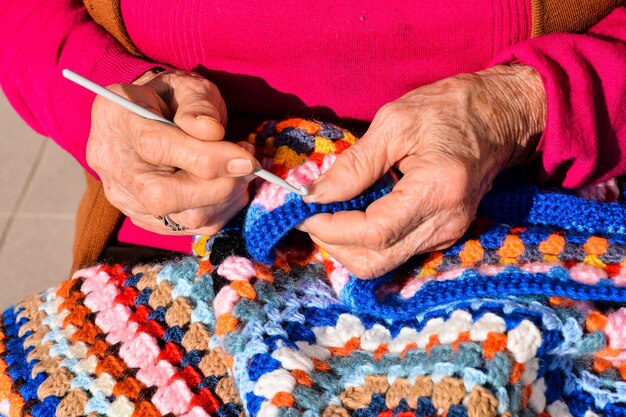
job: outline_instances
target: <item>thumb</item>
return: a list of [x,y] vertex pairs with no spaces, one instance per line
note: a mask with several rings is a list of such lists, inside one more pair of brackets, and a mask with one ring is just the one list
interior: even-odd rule
[[226,106],[216,86],[206,80],[193,77],[179,79],[173,90],[172,104],[174,115],[174,121],[185,133],[196,138],[207,141],[218,141],[224,138],[227,117]]
[[389,161],[387,145],[385,138],[374,135],[368,132],[357,142],[338,156],[332,167],[315,181],[309,189],[309,195],[303,198],[305,202],[323,204],[341,201],[346,201],[359,195],[380,178],[390,169],[393,163]]

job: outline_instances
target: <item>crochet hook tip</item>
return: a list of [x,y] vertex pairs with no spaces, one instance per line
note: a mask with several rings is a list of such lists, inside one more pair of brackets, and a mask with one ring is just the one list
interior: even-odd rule
[[305,196],[309,194],[309,192],[307,188],[301,185],[300,188],[297,188],[283,179],[276,175],[270,172],[259,167],[258,167],[252,172],[257,176],[267,181],[283,188],[289,191],[297,194],[301,196]]

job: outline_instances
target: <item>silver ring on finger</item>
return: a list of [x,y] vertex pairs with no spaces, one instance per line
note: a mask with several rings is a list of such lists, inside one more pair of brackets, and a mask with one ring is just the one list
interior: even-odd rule
[[164,215],[162,216],[156,216],[158,219],[163,221],[164,225],[174,232],[178,232],[187,230],[187,228],[186,227],[175,222],[168,216],[170,215]]

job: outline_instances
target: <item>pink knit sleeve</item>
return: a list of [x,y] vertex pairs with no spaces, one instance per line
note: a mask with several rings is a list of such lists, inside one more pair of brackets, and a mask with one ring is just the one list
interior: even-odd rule
[[90,113],[94,95],[64,79],[61,74],[62,69],[69,68],[103,85],[124,82],[129,82],[156,65],[127,53],[122,46],[91,19],[80,0],[22,0],[0,0],[1,19],[0,32],[0,84],[10,102],[31,127],[41,134],[52,138],[86,167],[85,154],[86,143],[90,127]]
[[541,162],[541,180],[559,183],[568,188],[576,188],[595,182],[626,174],[626,7],[619,7],[584,34],[552,34],[541,36],[513,46],[499,54],[491,64],[518,62],[534,67],[542,77],[547,95],[547,124],[535,155]]

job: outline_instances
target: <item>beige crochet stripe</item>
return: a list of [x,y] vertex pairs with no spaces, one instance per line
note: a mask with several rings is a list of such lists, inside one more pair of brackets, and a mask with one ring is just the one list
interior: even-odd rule
[[[33,369],[33,377],[40,372],[45,372],[48,376],[39,387],[37,393],[40,401],[50,396],[66,397],[68,392],[71,388],[71,383],[74,376],[71,371],[61,366],[61,363],[64,357],[59,355],[52,357],[49,355],[49,351],[53,344],[49,342],[41,345],[41,339],[46,333],[52,330],[47,326],[40,325],[33,336],[37,336],[29,342],[37,344],[29,356],[29,360],[34,359],[39,360]],[[63,315],[67,313],[71,313],[71,309],[66,307],[58,311],[57,315]],[[57,294],[57,302],[63,303],[66,299]],[[75,279],[70,281],[73,283],[72,288],[81,281]],[[64,413],[57,411],[57,416],[64,417]],[[81,291],[75,290],[70,293],[72,295],[77,292]],[[81,295],[78,302],[85,297]]]
[[23,341],[24,348],[34,348],[26,357],[28,362],[38,361],[33,367],[31,375],[33,378],[41,372],[47,372],[52,369],[58,368],[59,360],[49,357],[49,349],[54,345],[50,342],[42,343],[43,338],[50,330],[49,326],[43,325],[43,321],[47,316],[45,311],[39,309],[44,300],[40,295],[34,294],[21,301],[16,307],[23,310],[16,316],[18,321],[25,317],[28,321],[21,326],[18,332],[18,336],[23,336],[28,332],[33,332]]
[[462,379],[451,377],[445,377],[435,384],[429,376],[419,376],[412,382],[405,378],[397,378],[391,385],[386,375],[371,375],[366,377],[364,385],[359,387],[350,387],[343,391],[339,396],[343,406],[333,405],[328,406],[323,413],[323,417],[347,417],[351,415],[353,410],[367,408],[371,403],[372,395],[377,394],[385,395],[387,408],[392,409],[397,407],[404,398],[410,407],[416,409],[419,397],[427,397],[431,399],[435,409],[446,411],[452,406],[464,403],[467,408],[469,417],[496,417],[498,402],[494,395],[484,388],[477,386],[467,393]]
[[153,290],[157,287],[156,278],[161,269],[159,266],[140,265],[133,268],[132,273],[135,275],[142,274],[136,286],[139,291],[143,291],[145,289]]

